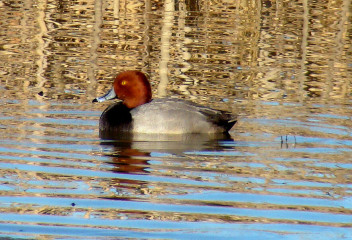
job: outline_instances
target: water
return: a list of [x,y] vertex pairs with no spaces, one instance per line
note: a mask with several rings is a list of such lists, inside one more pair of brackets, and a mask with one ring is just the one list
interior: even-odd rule
[[[104,1],[87,2],[35,1],[2,1],[0,49],[0,227],[1,237],[16,238],[93,239],[110,237],[120,239],[308,239],[351,239],[352,215],[352,133],[350,19],[350,0],[339,3],[303,3],[279,3],[250,1],[236,4],[205,1],[191,2],[132,2]],[[99,116],[110,103],[92,104],[92,99],[109,89],[114,74],[127,69],[140,69],[150,76],[155,97],[170,95],[239,114],[239,120],[231,132],[231,138],[211,138],[204,136],[138,136],[129,140],[103,140],[99,138],[98,126]]]

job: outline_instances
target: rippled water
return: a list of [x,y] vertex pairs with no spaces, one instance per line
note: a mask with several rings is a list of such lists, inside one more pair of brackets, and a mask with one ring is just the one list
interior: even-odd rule
[[[352,153],[351,48],[349,0],[327,7],[322,3],[301,4],[297,3],[248,2],[241,4],[206,2],[176,3],[173,9],[160,2],[151,2],[150,7],[139,1],[128,3],[109,1],[104,4],[75,1],[70,4],[59,1],[0,1],[1,14],[0,71],[0,229],[1,237],[51,239],[93,239],[109,237],[119,239],[299,239],[352,239]],[[239,120],[231,132],[231,137],[213,138],[206,136],[137,136],[130,140],[103,140],[99,138],[98,123],[100,114],[109,104],[94,104],[90,101],[110,87],[112,76],[117,72],[131,67],[145,71],[151,78],[155,96],[172,95],[239,114]]]
[[[37,101],[24,102],[2,100],[1,130],[3,139],[1,145],[1,231],[12,236],[72,236],[84,238],[88,236],[109,236],[151,238],[217,238],[243,236],[247,239],[264,237],[268,239],[293,236],[309,238],[329,239],[339,237],[347,239],[351,237],[352,208],[351,161],[352,147],[351,128],[340,123],[351,121],[350,117],[328,113],[330,109],[342,106],[311,106],[310,111],[317,112],[307,117],[306,108],[297,104],[270,104],[263,102],[257,117],[249,116],[242,118],[232,133],[233,140],[190,139],[181,141],[170,139],[164,140],[123,142],[115,141],[103,141],[98,138],[97,126],[100,111],[92,111],[92,103],[78,104],[65,101],[44,103]],[[265,117],[270,112],[289,112],[302,114],[278,119]],[[351,106],[346,106],[346,111],[352,113]]]

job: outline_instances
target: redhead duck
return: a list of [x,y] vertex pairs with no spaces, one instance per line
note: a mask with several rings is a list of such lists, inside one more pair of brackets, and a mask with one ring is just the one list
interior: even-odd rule
[[100,132],[126,132],[156,134],[178,134],[201,133],[227,133],[236,122],[236,117],[227,112],[216,110],[187,101],[183,100],[165,98],[152,100],[151,86],[146,76],[141,71],[126,71],[117,75],[114,81],[112,89],[103,96],[94,99],[93,102],[103,102],[103,101],[117,98],[122,101],[113,104],[105,109],[100,118],[99,126]]

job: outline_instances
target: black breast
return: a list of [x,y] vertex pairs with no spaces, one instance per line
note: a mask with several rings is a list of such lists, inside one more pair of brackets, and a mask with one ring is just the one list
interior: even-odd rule
[[100,135],[104,135],[109,133],[111,134],[115,134],[121,132],[128,132],[131,130],[132,124],[132,117],[130,113],[130,109],[121,103],[123,102],[118,102],[106,108],[100,117],[99,126]]

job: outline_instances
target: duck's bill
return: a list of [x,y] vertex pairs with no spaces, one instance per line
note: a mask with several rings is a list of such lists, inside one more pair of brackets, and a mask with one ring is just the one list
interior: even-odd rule
[[92,103],[93,102],[102,102],[108,100],[114,99],[118,97],[117,96],[114,90],[114,88],[113,88],[110,90],[104,95],[100,97],[93,99]]

